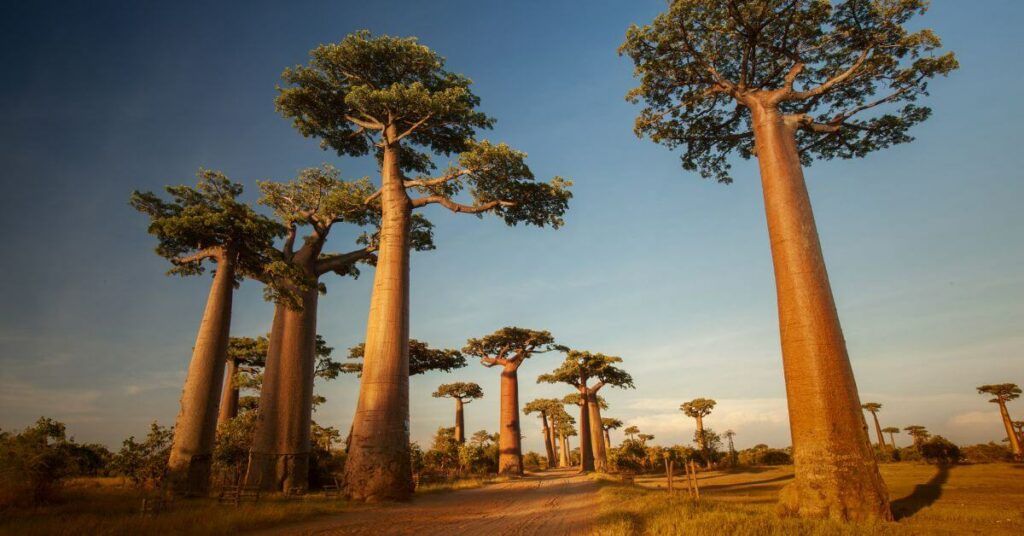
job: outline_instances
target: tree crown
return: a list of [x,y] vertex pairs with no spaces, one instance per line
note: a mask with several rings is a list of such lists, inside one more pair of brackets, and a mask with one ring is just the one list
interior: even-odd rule
[[443,384],[439,386],[432,396],[436,398],[447,397],[461,400],[465,403],[468,403],[475,399],[482,398],[484,395],[481,386],[476,383],[470,382],[454,382],[456,383]]
[[[584,400],[578,392],[567,394],[562,398],[561,403],[564,405],[582,406]],[[596,396],[598,407],[603,410],[608,408],[606,400],[598,394]]]
[[639,428],[636,426],[629,426],[623,430],[623,434],[624,433],[628,435],[634,435],[639,433]]
[[168,202],[151,192],[134,191],[130,198],[131,206],[151,218],[148,232],[158,238],[157,254],[169,259],[173,266],[167,274],[184,275],[196,275],[205,272],[204,261],[226,259],[225,255],[230,251],[236,264],[236,280],[246,277],[259,277],[273,257],[273,240],[284,235],[284,228],[270,218],[257,214],[251,207],[237,200],[244,188],[218,171],[199,169],[197,186],[169,186],[165,189],[172,199]]
[[[851,158],[911,140],[908,129],[930,117],[930,109],[916,104],[917,99],[928,94],[928,81],[959,67],[953,53],[937,54],[942,42],[931,30],[908,31],[906,21],[927,10],[928,0],[729,0],[676,0],[648,26],[631,26],[619,53],[632,57],[640,83],[626,98],[646,104],[636,122],[635,133],[672,148],[683,146],[682,168],[722,182],[731,182],[727,157],[734,152],[747,159],[754,155],[751,108],[773,109],[785,115],[788,124],[797,129],[797,144],[805,166],[814,159]],[[895,109],[887,113],[871,113],[884,104]]]
[[615,418],[603,417],[601,420],[602,428],[606,430],[618,429],[623,425],[623,421]]
[[1010,383],[1002,384],[988,384],[977,387],[978,393],[991,395],[995,397],[989,401],[995,403],[1003,403],[1017,399],[1021,395],[1022,391],[1016,384]]
[[862,403],[862,408],[867,411],[872,413],[876,413],[881,410],[883,404],[872,402],[868,402],[863,404]]
[[498,366],[518,368],[524,360],[529,358],[536,354],[548,352],[559,348],[550,332],[516,327],[504,327],[487,336],[477,339],[469,339],[462,351],[466,354],[480,359],[480,363],[488,367]]
[[534,399],[522,407],[525,414],[540,413],[550,417],[555,411],[555,406],[561,407],[561,402],[556,399]]
[[[437,371],[450,372],[455,369],[466,367],[466,359],[459,350],[449,349],[439,349],[431,348],[427,343],[414,339],[409,340],[409,376],[424,374],[431,371]],[[365,351],[365,342],[349,349],[349,359],[356,360],[363,359]],[[342,366],[341,372],[361,375],[363,363],[347,363]]]
[[559,367],[550,373],[538,376],[537,383],[566,383],[578,388],[587,388],[591,378],[598,381],[588,388],[595,392],[606,385],[622,388],[634,388],[632,377],[627,372],[614,365],[623,361],[620,357],[585,351],[563,349],[567,354],[565,359]]
[[697,398],[688,402],[681,404],[680,409],[683,413],[692,418],[705,417],[711,413],[717,402],[713,399]]
[[900,431],[900,429],[896,427],[886,427],[882,429],[883,434],[884,433],[889,433],[893,434],[901,432]]

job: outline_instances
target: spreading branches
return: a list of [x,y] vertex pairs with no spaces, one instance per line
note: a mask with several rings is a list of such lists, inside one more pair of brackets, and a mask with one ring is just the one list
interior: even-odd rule
[[501,366],[506,368],[517,369],[523,361],[536,354],[545,353],[560,348],[556,345],[550,332],[514,327],[505,327],[479,339],[469,339],[462,351],[467,355],[478,358],[483,365],[488,367]]

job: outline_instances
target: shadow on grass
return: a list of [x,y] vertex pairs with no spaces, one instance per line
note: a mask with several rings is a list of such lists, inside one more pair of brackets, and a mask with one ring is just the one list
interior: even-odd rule
[[916,485],[912,493],[907,496],[892,502],[891,508],[896,521],[913,516],[921,510],[935,503],[942,496],[942,487],[948,480],[950,469],[949,465],[940,465],[935,475],[927,483]]
[[793,475],[789,474],[768,479],[724,484],[701,484],[700,489],[703,490],[728,491],[732,489],[740,489],[753,487],[772,483],[781,482],[793,479]]

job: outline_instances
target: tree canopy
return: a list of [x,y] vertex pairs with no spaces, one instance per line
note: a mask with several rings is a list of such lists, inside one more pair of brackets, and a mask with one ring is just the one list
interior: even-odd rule
[[872,413],[876,413],[882,409],[882,404],[873,402],[867,402],[862,404],[862,408],[867,411]]
[[559,348],[554,342],[554,338],[548,331],[534,330],[516,327],[504,327],[487,336],[477,339],[469,339],[462,351],[467,355],[479,358],[481,363],[488,367],[498,366],[518,368],[524,360],[529,358],[535,354],[548,352]]
[[614,364],[621,363],[623,358],[585,351],[564,349],[567,354],[562,364],[552,372],[538,377],[537,383],[566,383],[578,388],[586,388],[591,378],[598,381],[589,388],[595,392],[605,385],[610,385],[622,388],[634,388],[632,376]]
[[[562,398],[561,403],[565,405],[570,405],[581,406],[583,402],[580,394],[577,392],[575,393],[570,393]],[[605,399],[599,395],[596,396],[598,407],[603,410],[608,408],[608,405]]]
[[604,430],[611,430],[620,428],[624,423],[619,419],[615,418],[603,417],[601,420],[601,425]]
[[[409,340],[409,376],[424,374],[431,371],[437,371],[450,372],[455,369],[466,367],[466,359],[459,350],[449,349],[439,349],[431,348],[427,343],[414,339]],[[362,343],[349,349],[348,358],[354,360],[363,360],[366,345]],[[344,363],[341,372],[348,373],[362,374],[362,363]]]
[[557,408],[562,408],[562,402],[556,399],[547,399],[543,398],[533,400],[523,406],[523,411],[525,414],[540,413],[549,417],[550,418],[557,412]]
[[446,397],[460,400],[464,403],[468,403],[475,399],[482,398],[484,395],[481,386],[476,383],[470,382],[454,382],[456,383],[443,384],[439,386],[432,396],[436,398]]
[[1015,400],[1021,395],[1022,391],[1016,384],[1010,383],[1002,384],[988,384],[977,387],[978,394],[987,394],[995,397],[989,402],[1004,404],[1009,401]]
[[681,404],[680,409],[685,414],[692,418],[705,417],[711,413],[717,402],[713,399],[697,398],[688,402]]
[[[480,99],[470,90],[471,80],[445,69],[445,59],[413,38],[374,36],[364,30],[348,35],[339,43],[322,45],[311,51],[309,64],[286,69],[282,75],[285,85],[278,88],[277,108],[304,136],[320,138],[322,149],[334,149],[339,155],[362,156],[372,151],[380,157],[386,148],[399,150],[399,165],[404,172],[425,174],[436,167],[432,155],[460,155],[439,177],[417,176],[405,181],[405,186],[424,194],[412,201],[413,208],[437,203],[455,212],[480,214],[493,211],[510,225],[524,224],[560,226],[571,195],[571,182],[555,176],[549,183],[537,183],[525,160],[526,154],[503,145],[474,139],[477,130],[490,128],[495,121],[476,109]],[[466,205],[454,199],[462,190],[468,190],[472,201]]]
[[[932,30],[909,31],[905,26],[913,16],[926,12],[928,0],[846,0],[833,2],[818,0],[675,0],[650,25],[630,27],[619,53],[632,57],[640,85],[628,93],[627,99],[645,106],[636,121],[635,133],[672,148],[683,147],[682,168],[722,182],[731,182],[729,157],[732,153],[748,159],[754,154],[751,108],[765,107],[782,113],[796,129],[801,159],[806,166],[814,159],[851,158],[912,140],[907,130],[930,117],[930,109],[915,102],[928,93],[928,80],[955,70],[959,66],[952,52],[938,54],[941,41]],[[884,113],[878,111],[883,104],[890,109]]]
[[168,274],[183,275],[198,275],[205,271],[204,261],[222,262],[229,250],[236,265],[235,272],[236,282],[244,277],[260,277],[273,258],[273,241],[284,235],[285,230],[279,223],[257,213],[248,205],[237,200],[244,190],[242,186],[229,180],[222,172],[200,169],[197,174],[198,182],[196,186],[169,186],[165,188],[172,200],[166,202],[154,193],[134,191],[129,201],[133,208],[150,217],[148,232],[158,238],[157,254],[168,259],[173,264]]

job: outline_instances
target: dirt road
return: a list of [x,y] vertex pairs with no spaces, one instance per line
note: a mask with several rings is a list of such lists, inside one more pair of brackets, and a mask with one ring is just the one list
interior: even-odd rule
[[597,485],[586,477],[577,476],[574,471],[562,470],[527,476],[520,480],[490,485],[476,489],[436,493],[417,497],[413,502],[355,511],[298,525],[260,533],[291,536],[322,535],[413,535],[422,536],[438,534],[447,536],[470,535],[561,535],[590,534],[598,506]]

